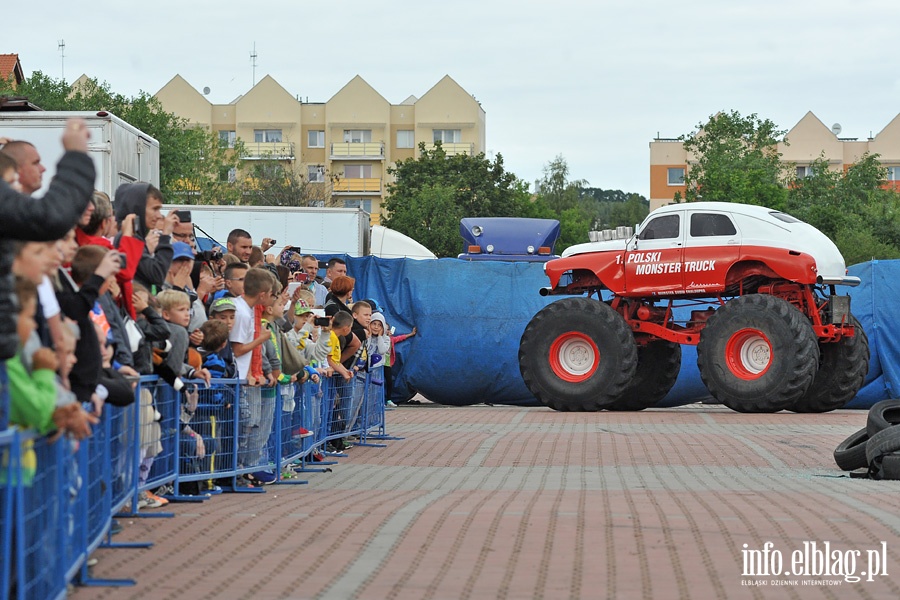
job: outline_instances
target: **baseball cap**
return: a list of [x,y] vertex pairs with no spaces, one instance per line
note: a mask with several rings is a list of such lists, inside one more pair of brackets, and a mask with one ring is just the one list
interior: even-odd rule
[[228,310],[236,310],[236,306],[233,298],[229,297],[225,297],[215,300],[209,309],[209,313],[212,314]]
[[313,310],[306,301],[301,299],[297,301],[294,311],[295,315],[300,315],[308,313],[313,312]]
[[190,245],[184,242],[175,242],[171,245],[174,253],[173,260],[184,259],[189,259],[193,260],[195,257],[192,249]]

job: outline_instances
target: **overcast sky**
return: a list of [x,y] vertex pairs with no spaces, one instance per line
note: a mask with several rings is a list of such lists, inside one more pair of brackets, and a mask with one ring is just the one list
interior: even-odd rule
[[657,135],[677,138],[720,109],[757,114],[788,130],[811,110],[827,125],[842,124],[842,137],[863,137],[880,132],[900,111],[900,34],[900,3],[895,0],[630,1],[447,0],[252,2],[230,0],[135,3],[97,0],[88,5],[68,0],[47,0],[15,12],[23,18],[0,25],[0,53],[18,53],[27,76],[36,69],[58,78],[63,72],[57,41],[65,40],[65,76],[70,82],[83,73],[109,83],[114,91],[131,95],[143,90],[154,94],[177,73],[198,89],[209,86],[212,103],[227,103],[252,87],[251,50],[256,42],[256,81],[268,73],[292,94],[324,103],[357,73],[394,105],[412,94],[420,97],[447,73],[482,103],[487,119],[487,150],[503,155],[507,169],[531,183],[557,154],[566,157],[572,179],[586,179],[591,186],[649,194],[649,142]]

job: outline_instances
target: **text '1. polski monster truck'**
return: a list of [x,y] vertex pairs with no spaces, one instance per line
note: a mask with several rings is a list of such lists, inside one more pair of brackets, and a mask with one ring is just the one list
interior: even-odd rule
[[[714,398],[739,412],[823,412],[838,409],[854,397],[863,384],[869,361],[868,339],[856,318],[850,312],[850,296],[835,294],[835,285],[859,285],[859,278],[847,276],[844,260],[834,243],[814,227],[784,213],[762,207],[727,203],[700,202],[665,206],[651,213],[631,238],[576,245],[544,266],[551,286],[540,291],[545,295],[581,295],[553,302],[537,313],[523,332],[519,350],[520,371],[529,390],[545,405],[561,411],[639,410],[656,405],[674,385],[680,369],[682,344],[696,345],[700,377]],[[687,321],[674,319],[676,306],[696,306]]]

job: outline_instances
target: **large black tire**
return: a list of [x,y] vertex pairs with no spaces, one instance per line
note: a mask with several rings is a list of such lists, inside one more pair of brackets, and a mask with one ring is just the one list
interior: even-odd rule
[[895,452],[881,456],[881,465],[875,464],[873,478],[881,480],[900,480],[900,453]]
[[894,425],[900,424],[900,399],[887,399],[877,403],[870,408],[867,418],[867,430],[869,437],[873,436],[880,431]]
[[870,356],[868,339],[858,320],[851,315],[849,321],[855,328],[855,336],[845,337],[834,343],[824,343],[819,345],[820,356],[818,369],[812,384],[805,394],[789,410],[801,413],[817,413],[826,412],[840,408],[853,399],[863,384],[868,370]]
[[811,385],[818,366],[818,343],[809,320],[790,303],[769,295],[752,294],[732,299],[712,315],[701,333],[698,348],[698,365],[701,378],[711,394],[725,405],[738,412],[775,412],[788,408],[799,400]]
[[526,385],[539,401],[553,409],[561,411],[595,411],[605,408],[620,398],[634,375],[637,363],[637,348],[631,331],[622,316],[605,304],[588,298],[567,298],[553,303],[540,310],[527,326],[521,339],[518,356],[521,374]]
[[849,436],[836,447],[833,453],[834,459],[838,467],[845,471],[851,471],[862,468],[866,468],[868,464],[866,457],[866,444],[869,438],[865,427]]
[[638,360],[635,374],[630,384],[620,398],[607,408],[616,411],[638,411],[655,406],[669,391],[675,383],[680,370],[682,353],[680,344],[663,341],[656,341],[638,348]]
[[882,430],[870,437],[866,444],[866,458],[869,465],[883,456],[890,453],[900,451],[900,426],[893,426]]

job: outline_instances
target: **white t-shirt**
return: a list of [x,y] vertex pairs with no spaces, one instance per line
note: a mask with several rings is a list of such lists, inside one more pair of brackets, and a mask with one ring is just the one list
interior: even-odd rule
[[[229,341],[243,344],[250,344],[255,338],[254,315],[254,311],[242,297],[235,297],[235,321],[229,337]],[[235,357],[239,378],[246,379],[249,374],[250,369],[252,352],[248,352],[240,356]]]
[[41,284],[37,286],[38,297],[43,311],[44,316],[47,320],[57,315],[61,312],[53,285],[49,277],[44,274]]

